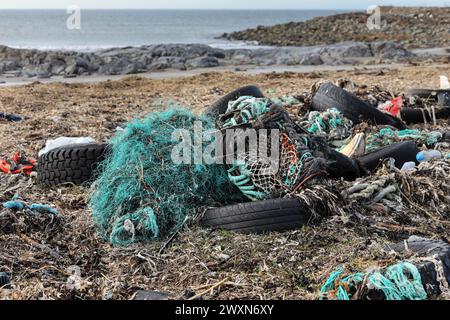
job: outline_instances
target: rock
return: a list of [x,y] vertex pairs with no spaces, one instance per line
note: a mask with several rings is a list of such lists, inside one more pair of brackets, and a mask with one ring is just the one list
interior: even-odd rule
[[319,65],[323,64],[323,62],[321,56],[318,54],[311,54],[304,57],[300,60],[300,64],[303,65]]
[[[6,61],[0,62],[0,73],[2,73],[10,71],[14,71],[20,68],[21,68],[21,66],[19,62],[15,60],[6,60]],[[1,61],[1,58],[0,60]]]
[[414,56],[414,53],[413,53],[405,48],[400,44],[392,42],[377,42],[371,44],[372,52],[373,50],[374,55],[381,58],[386,59],[405,58]]
[[138,62],[127,64],[129,65],[125,67],[125,69],[120,73],[125,74],[134,74],[142,72],[145,66],[142,64]]
[[220,38],[231,40],[254,41],[264,45],[283,46],[305,46],[326,45],[348,41],[372,42],[377,41],[392,41],[410,47],[448,47],[448,37],[450,21],[450,8],[446,7],[438,8],[432,8],[416,7],[412,8],[398,7],[381,7],[382,21],[382,28],[378,30],[368,30],[366,23],[369,15],[364,12],[352,12],[314,18],[306,21],[285,23],[272,26],[261,26],[246,30],[223,34]]
[[205,57],[200,57],[187,61],[186,65],[192,68],[208,68],[215,67],[219,65],[219,62],[217,58],[210,56],[203,56]]

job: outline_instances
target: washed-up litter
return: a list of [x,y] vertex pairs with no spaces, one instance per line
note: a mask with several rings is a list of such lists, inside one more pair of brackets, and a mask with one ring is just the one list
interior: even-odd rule
[[57,137],[59,138],[47,140],[44,148],[39,151],[38,156],[40,157],[50,151],[64,146],[73,145],[77,145],[95,143],[94,139],[90,137]]
[[390,266],[384,271],[377,270],[365,272],[356,273],[344,276],[344,270],[341,268],[333,272],[321,288],[321,299],[334,300],[357,300],[365,298],[369,299],[371,298],[366,296],[369,289],[382,292],[383,297],[373,297],[378,299],[395,300],[426,300],[427,294],[422,283],[420,274],[416,266],[411,263],[405,261]]
[[362,156],[366,153],[366,149],[365,134],[363,133],[357,133],[348,144],[339,149],[339,152],[350,158],[355,157]]
[[4,119],[11,122],[20,122],[24,119],[22,117],[17,115],[4,113],[5,112],[0,112],[0,120]]
[[430,150],[428,151],[422,151],[417,154],[416,158],[418,162],[424,162],[429,161],[433,159],[440,159],[442,156],[441,152],[440,152],[437,150]]
[[367,140],[367,152],[371,152],[384,146],[390,145],[396,142],[405,141],[415,141],[418,145],[423,144],[427,146],[431,147],[435,145],[442,140],[443,136],[442,132],[434,131],[428,132],[423,130],[417,129],[394,130],[390,128],[383,128],[376,132],[368,135]]
[[344,268],[340,267],[336,271],[332,272],[322,287],[320,299],[337,300],[381,300],[422,300],[434,296],[440,296],[446,299],[450,297],[450,292],[449,288],[450,280],[450,244],[442,241],[428,239],[416,236],[412,236],[405,240],[398,243],[385,245],[385,251],[392,255],[409,256],[407,260],[382,268],[371,268],[371,270],[345,275]]
[[353,126],[353,122],[346,118],[337,110],[338,109],[333,108],[322,112],[314,111],[310,112],[307,120],[300,123],[309,130],[307,131],[313,134],[326,135],[328,140],[341,140],[346,138],[350,135],[350,131]]
[[10,281],[10,275],[8,273],[4,272],[0,272],[0,289],[9,285]]
[[20,210],[28,209],[34,212],[41,213],[48,213],[56,215],[59,214],[57,210],[53,208],[49,205],[34,203],[30,205],[26,205],[23,201],[12,200],[12,201],[5,202],[3,205],[4,208],[17,211]]
[[384,103],[379,105],[377,108],[383,112],[389,113],[391,115],[395,117],[398,117],[402,108],[403,104],[403,97],[399,96],[390,101],[388,101]]
[[450,89],[450,83],[448,77],[447,77],[443,75],[441,76],[440,77],[440,89]]
[[[174,109],[150,114],[145,119],[133,121],[125,127],[123,132],[116,135],[110,142],[111,154],[101,165],[100,174],[93,186],[90,202],[93,217],[102,235],[108,239],[115,245],[125,245],[141,241],[147,241],[165,237],[180,229],[187,217],[193,214],[198,207],[215,203],[227,203],[238,193],[229,180],[225,168],[219,165],[193,164],[192,153],[188,153],[187,163],[175,164],[171,158],[173,148],[181,142],[171,140],[172,135],[176,129],[192,130],[194,121],[200,121],[204,129],[213,128],[209,119],[196,116],[187,110]],[[192,131],[185,131],[190,132],[186,138],[194,139]]]
[[[269,297],[280,295],[275,289],[281,282],[283,287],[295,288],[290,297],[300,292],[318,297],[319,287],[335,267],[346,261],[352,267],[332,275],[323,290],[323,299],[430,299],[434,297],[423,283],[421,264],[434,263],[443,288],[443,268],[434,257],[411,258],[391,255],[375,269],[361,265],[359,254],[372,263],[377,253],[365,251],[416,232],[437,237],[447,230],[450,208],[450,175],[449,146],[446,141],[446,118],[411,126],[404,123],[401,115],[392,121],[398,126],[383,125],[364,117],[356,122],[351,121],[342,110],[331,107],[317,111],[311,106],[312,92],[275,99],[245,95],[226,102],[228,108],[216,117],[202,117],[180,109],[154,113],[123,126],[107,144],[94,144],[91,140],[87,145],[100,151],[89,158],[100,165],[87,174],[82,186],[61,187],[72,165],[83,173],[89,149],[65,149],[58,154],[69,164],[60,171],[53,149],[44,150],[48,155],[39,169],[53,188],[45,189],[25,175],[1,175],[3,205],[0,209],[0,235],[8,239],[6,264],[15,261],[14,246],[21,246],[22,266],[13,265],[14,281],[30,281],[26,276],[37,273],[44,275],[51,288],[57,287],[63,297],[131,298],[138,288],[142,293],[134,298],[160,298],[152,293],[178,292],[170,287],[153,287],[153,278],[181,267],[196,280],[177,278],[177,285],[202,293],[233,292],[255,287],[246,277],[248,270],[263,278]],[[192,164],[173,164],[172,152],[179,142],[171,141],[175,129],[185,129],[193,142],[192,128],[194,121],[201,121],[204,129],[215,128],[221,131],[236,128],[279,129],[280,168],[275,174],[250,151],[230,165]],[[389,120],[394,116],[376,108],[381,104],[391,101],[402,94],[371,87],[362,88],[353,83],[351,90],[356,98],[366,101],[364,105]],[[44,189],[52,205],[28,204],[12,197],[14,192],[40,194]],[[84,249],[79,254],[76,245],[66,245],[67,231],[81,232],[72,226],[86,222],[82,238]],[[402,109],[427,108],[438,102],[420,97],[404,98]],[[78,264],[92,285],[69,282],[67,267]],[[89,207],[98,231],[105,241],[99,240],[84,207],[85,187],[92,181]],[[110,268],[117,268],[122,275],[113,280],[98,276]],[[65,205],[79,209],[66,215],[56,214],[54,206],[64,210]],[[208,251],[212,242],[222,248],[211,261]],[[360,249],[347,257],[346,240]],[[38,261],[26,260],[30,248],[43,259]],[[294,270],[295,279],[286,281],[285,272]],[[249,297],[256,297],[261,289],[250,289]],[[335,249],[336,256],[320,254]],[[243,243],[242,248],[230,245],[233,241]],[[111,248],[109,243],[128,248]],[[208,277],[204,278],[203,268],[208,270]],[[53,260],[62,254],[65,260]],[[203,228],[224,229],[218,232]],[[15,184],[13,178],[22,179]]]
[[11,159],[6,159],[0,160],[0,171],[4,173],[11,174],[21,174],[30,175],[35,169],[36,164],[36,160],[31,158],[27,158],[20,153],[21,152],[17,152],[12,155]]

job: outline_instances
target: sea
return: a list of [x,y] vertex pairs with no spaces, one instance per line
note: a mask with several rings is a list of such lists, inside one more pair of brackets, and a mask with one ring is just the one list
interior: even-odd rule
[[82,10],[78,11],[56,10],[0,10],[0,44],[18,48],[28,48],[46,50],[64,50],[91,51],[116,47],[139,46],[144,45],[170,43],[198,43],[205,44],[220,48],[250,48],[258,44],[251,42],[232,42],[216,38],[221,34],[260,26],[303,21],[316,17],[337,14],[345,11],[333,10]]

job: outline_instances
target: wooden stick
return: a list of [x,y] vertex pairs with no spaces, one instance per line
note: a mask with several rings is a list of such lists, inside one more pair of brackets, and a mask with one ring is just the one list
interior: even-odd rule
[[194,300],[200,297],[201,297],[209,292],[214,289],[218,287],[227,281],[228,281],[228,277],[218,282],[207,289],[203,291],[188,299],[189,300]]

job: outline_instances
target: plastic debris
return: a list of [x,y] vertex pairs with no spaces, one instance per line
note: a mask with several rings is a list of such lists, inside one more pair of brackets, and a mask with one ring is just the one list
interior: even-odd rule
[[3,112],[0,112],[0,119],[4,119],[13,122],[20,122],[24,119],[20,116],[11,114],[7,114]]
[[340,152],[348,157],[356,157],[364,155],[366,150],[365,138],[365,134],[363,133],[357,133],[352,139],[346,146],[342,147],[339,151]]
[[[126,125],[122,133],[117,133],[110,142],[111,152],[100,166],[101,173],[93,185],[90,203],[93,217],[101,234],[114,245],[124,246],[137,242],[150,241],[166,237],[179,230],[189,216],[193,215],[200,206],[215,203],[220,205],[232,200],[242,201],[243,197],[229,180],[224,166],[213,164],[193,164],[189,153],[189,163],[176,164],[172,159],[172,151],[181,141],[172,141],[172,135],[175,130],[185,130],[188,139],[194,138],[193,125],[195,121],[201,122],[204,130],[214,128],[210,118],[199,117],[187,110],[178,108],[162,112],[152,113],[142,120],[136,120]],[[204,147],[210,144],[205,142]]]
[[390,114],[395,117],[399,117],[400,111],[403,105],[403,100],[402,96],[399,96],[390,101],[388,101],[380,105],[380,106],[377,108],[383,112]]
[[347,138],[350,134],[350,130],[353,125],[352,121],[343,116],[339,110],[333,108],[322,112],[314,111],[310,112],[307,120],[302,122],[302,125],[307,128],[308,132],[313,134],[326,135],[328,140],[336,140],[343,139]]
[[436,159],[440,159],[442,156],[441,152],[436,150],[431,150],[429,151],[422,151],[418,153],[416,157],[417,161],[422,162],[431,161],[429,160]]
[[441,75],[440,78],[440,89],[450,89],[450,84],[449,80],[447,76]]
[[10,160],[6,159],[0,160],[0,172],[11,174],[21,174],[30,175],[35,169],[36,164],[36,160],[31,158],[27,158],[22,156],[20,152],[15,152]]
[[18,211],[26,209],[40,213],[48,213],[56,215],[59,214],[57,210],[48,205],[34,203],[28,206],[22,201],[13,200],[11,201],[5,202],[3,205],[4,208],[9,209],[14,211]]
[[401,170],[402,171],[407,171],[412,169],[416,167],[416,163],[412,161],[410,162],[405,162],[402,167]]
[[416,129],[394,130],[390,128],[381,128],[378,132],[368,135],[366,140],[367,152],[371,152],[380,148],[384,146],[387,146],[397,142],[404,141],[408,141],[412,140],[418,143],[422,143],[429,147],[433,146],[443,139],[443,134],[437,131],[427,132],[422,130]]
[[39,151],[38,155],[39,157],[44,154],[48,152],[57,148],[69,145],[84,144],[94,143],[96,142],[93,138],[89,137],[60,137],[55,139],[47,140],[44,148]]
[[23,210],[25,208],[26,204],[20,201],[7,201],[9,202],[5,202],[3,205],[4,208],[16,211],[21,210]]
[[58,214],[58,211],[50,206],[36,203],[32,204],[28,207],[28,208],[33,211],[41,213],[48,213],[56,215]]

